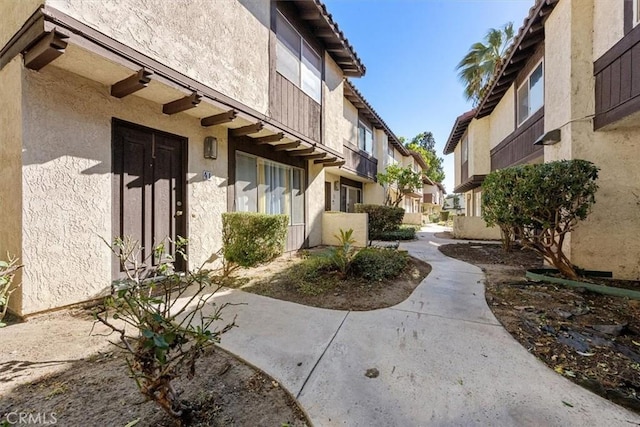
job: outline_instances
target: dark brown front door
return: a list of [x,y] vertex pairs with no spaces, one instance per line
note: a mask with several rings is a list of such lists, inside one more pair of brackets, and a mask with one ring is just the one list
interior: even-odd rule
[[[146,268],[156,266],[159,260],[152,256],[152,249],[163,241],[168,244],[167,252],[174,255],[175,246],[168,239],[175,241],[178,236],[186,237],[186,195],[185,182],[186,138],[181,137],[120,121],[113,120],[113,167],[113,238],[130,236],[142,245],[140,260],[144,260]],[[113,263],[113,279],[122,278],[123,272],[117,261]],[[177,257],[175,267],[182,272],[186,267],[184,258]]]

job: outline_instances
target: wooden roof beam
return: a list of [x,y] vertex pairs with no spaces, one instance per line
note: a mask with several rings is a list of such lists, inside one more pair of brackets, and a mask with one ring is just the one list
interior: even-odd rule
[[297,148],[302,143],[299,141],[294,141],[296,142],[282,144],[274,146],[274,151],[288,151]]
[[518,47],[518,51],[521,51],[536,45],[537,44],[543,40],[544,38],[543,34],[539,34],[535,36],[530,37],[532,38],[530,39],[525,42],[521,43]]
[[312,154],[306,155],[303,157],[303,160],[308,160],[321,159],[327,156],[327,153],[316,153]]
[[206,127],[218,125],[231,122],[237,117],[238,112],[232,109],[228,111],[210,116],[202,118],[201,121],[201,126]]
[[229,133],[231,137],[236,137],[248,135],[260,132],[263,129],[264,125],[262,122],[257,122],[257,123],[241,127],[235,129],[231,129]]
[[110,92],[111,96],[118,98],[122,98],[147,87],[151,79],[150,77],[153,73],[142,68],[134,74],[112,85]]
[[313,153],[315,151],[315,147],[308,147],[310,148],[306,148],[292,151],[291,150],[288,154],[292,156],[302,156]]
[[343,161],[337,161],[333,162],[324,163],[323,166],[324,167],[340,167],[342,166],[347,162]]
[[254,141],[257,145],[261,145],[266,144],[273,142],[277,142],[283,139],[285,134],[281,132],[276,134],[255,138]]
[[314,160],[314,164],[319,164],[336,162],[337,161],[337,157],[329,157],[331,158],[327,158]]
[[67,42],[68,36],[53,30],[40,39],[36,44],[25,52],[24,57],[24,66],[35,71],[39,70],[63,54],[67,46]]
[[193,92],[192,94],[187,96],[165,104],[163,106],[163,113],[165,114],[172,115],[196,107],[201,101],[201,96],[196,93],[198,92]]

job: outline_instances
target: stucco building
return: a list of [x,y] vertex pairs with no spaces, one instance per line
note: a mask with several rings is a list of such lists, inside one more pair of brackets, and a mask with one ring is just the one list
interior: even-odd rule
[[462,115],[456,119],[444,151],[455,156],[455,192],[464,193],[467,228],[481,232],[481,183],[488,172],[514,165],[568,159],[586,159],[600,167],[599,187],[593,212],[571,235],[565,249],[574,264],[584,268],[612,271],[617,278],[640,279],[640,242],[636,237],[640,232],[640,167],[640,102],[640,84],[635,84],[640,71],[640,37],[639,0],[536,0],[519,31],[503,65],[497,72],[476,109]]
[[178,267],[184,269],[205,264],[221,247],[221,214],[230,210],[289,214],[288,251],[322,243],[322,217],[325,210],[351,211],[355,202],[382,203],[382,189],[375,181],[375,174],[384,169],[389,157],[400,159],[411,155],[347,78],[364,76],[365,68],[351,44],[319,0],[270,1],[262,0],[195,0],[188,2],[113,0],[0,0],[0,141],[0,205],[4,210],[0,229],[0,253],[17,256],[25,267],[18,278],[22,288],[12,296],[10,309],[21,316],[99,297],[107,292],[112,280],[123,275],[119,265],[104,242],[119,236],[133,236],[148,250],[167,237],[183,236],[189,238],[189,260],[178,260]]

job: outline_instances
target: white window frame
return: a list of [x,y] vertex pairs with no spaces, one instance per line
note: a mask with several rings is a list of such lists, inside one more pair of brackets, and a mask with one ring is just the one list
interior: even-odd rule
[[[363,151],[373,156],[374,148],[374,135],[372,127],[367,126],[367,124],[361,120],[358,120],[358,148]],[[369,152],[366,148],[366,135],[365,137],[365,141],[360,141],[360,129],[361,127],[365,129],[365,136],[367,130],[371,136],[371,149]]]
[[639,22],[640,24],[640,0],[633,0],[633,24],[634,28]]
[[463,164],[468,161],[468,151],[469,146],[468,139],[468,135],[466,135],[462,138],[461,145],[461,163]]
[[[257,182],[255,183],[256,201],[259,199],[259,185],[260,180],[259,171],[259,161],[274,164],[282,167],[288,169],[290,185],[290,204],[289,208],[290,212],[286,213],[289,217],[289,225],[305,225],[305,210],[307,194],[306,193],[306,173],[304,169],[272,160],[249,153],[239,150],[235,152],[236,159],[238,155],[256,159],[256,178]],[[303,222],[293,222],[293,173],[294,169],[300,171],[301,175],[303,194],[303,217]],[[234,208],[237,204],[237,199],[238,195],[234,188]],[[260,213],[258,208],[259,203],[256,204],[256,212]],[[235,166],[237,169],[237,160]]]
[[[544,59],[542,59],[536,63],[522,83],[516,90],[516,116],[517,126],[519,127],[538,111],[544,107],[545,101],[545,78]],[[531,86],[530,85],[530,79],[532,75],[538,68],[541,67],[542,74],[541,78],[542,90],[542,102],[540,106],[534,110],[531,110],[530,101]],[[520,90],[526,85],[528,85],[528,95],[529,99],[528,106],[528,114],[520,120],[520,110],[519,112],[520,104],[520,100],[519,96]]]
[[[315,50],[304,38],[291,22],[279,11],[277,11],[278,15],[289,25],[298,36],[300,40],[300,56],[297,58],[298,62],[299,71],[298,75],[299,81],[297,82],[292,81],[287,77],[280,73],[283,77],[290,81],[317,103],[322,104],[322,76],[323,60],[322,55]],[[320,69],[316,70],[319,74],[319,93],[310,93],[303,88],[303,67],[304,51],[306,47],[311,52],[318,57],[320,65]],[[277,24],[276,27],[276,44],[281,43],[277,35]],[[276,56],[276,72],[278,67],[278,60]],[[288,49],[285,45],[284,49]]]

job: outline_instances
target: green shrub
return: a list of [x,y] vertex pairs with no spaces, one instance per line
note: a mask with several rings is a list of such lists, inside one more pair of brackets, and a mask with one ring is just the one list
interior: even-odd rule
[[407,267],[408,256],[405,252],[401,252],[392,249],[374,248],[366,248],[359,251],[355,256],[352,263],[351,272],[354,276],[362,277],[367,280],[380,281],[398,276]]
[[524,246],[529,248],[541,255],[567,278],[573,279],[577,277],[576,270],[563,251],[563,245],[566,235],[574,229],[579,221],[586,219],[594,202],[597,189],[598,168],[589,161],[574,159],[531,165],[525,165],[494,171],[485,178],[482,188],[483,217],[488,226],[497,225],[502,229],[504,240],[513,236],[518,236]]
[[287,215],[272,215],[244,212],[222,213],[223,227],[222,237],[223,241],[222,251],[225,261],[244,267],[252,267],[272,260],[284,252],[289,220]]
[[416,230],[413,228],[401,228],[394,231],[389,231],[381,233],[376,237],[376,240],[386,241],[405,240],[415,240],[415,234]]
[[440,214],[438,213],[434,213],[436,214],[430,214],[429,217],[429,222],[432,223],[438,223],[440,220]]
[[378,239],[380,234],[385,232],[398,230],[404,217],[405,210],[398,207],[376,205],[356,204],[355,209],[357,213],[368,213],[368,217],[369,239]]
[[440,221],[441,221],[445,222],[448,221],[450,213],[449,211],[441,211],[439,215],[440,217]]

